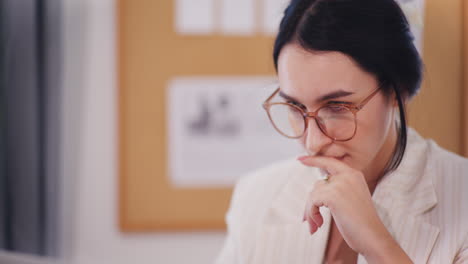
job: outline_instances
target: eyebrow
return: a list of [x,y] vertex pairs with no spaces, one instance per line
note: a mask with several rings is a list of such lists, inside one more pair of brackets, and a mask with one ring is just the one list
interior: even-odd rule
[[[350,92],[342,90],[338,90],[324,95],[317,99],[316,102],[317,103],[318,103],[329,100],[349,96],[355,94],[352,92]],[[280,90],[279,93],[280,96],[287,100],[293,101],[296,102],[300,102],[297,99],[284,93],[284,92]]]

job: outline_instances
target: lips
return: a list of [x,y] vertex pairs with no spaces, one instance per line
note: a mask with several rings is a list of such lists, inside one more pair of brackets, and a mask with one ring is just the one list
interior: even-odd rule
[[342,161],[346,156],[346,154],[341,156],[336,157],[332,157],[332,158]]
[[330,158],[334,158],[334,159],[342,161],[343,160],[349,155],[346,154],[344,154],[340,156],[330,155],[309,155],[312,156],[320,156]]

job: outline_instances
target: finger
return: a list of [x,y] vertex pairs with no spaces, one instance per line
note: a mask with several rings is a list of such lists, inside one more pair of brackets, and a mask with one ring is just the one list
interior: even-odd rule
[[327,157],[306,156],[302,156],[297,159],[303,164],[307,166],[316,167],[325,170],[331,174],[336,174],[349,170],[350,168],[348,165],[343,162],[333,158]]
[[314,222],[317,226],[317,227],[321,227],[323,224],[323,218],[321,214],[318,206],[313,205],[311,209],[309,211],[309,216]]
[[309,229],[310,234],[314,234],[317,231],[318,227],[315,222],[310,219],[306,220],[308,221]]
[[[315,206],[311,207],[313,208],[317,208],[317,209],[311,209],[307,210],[306,216],[305,217],[307,220],[309,227],[310,233],[312,234],[316,232],[323,224],[323,218],[318,209],[319,208]],[[314,212],[310,214],[311,210]]]
[[313,193],[311,193],[309,198],[306,203],[305,210],[304,215],[305,213],[305,219],[308,221],[310,229],[311,234],[313,234],[317,229],[323,225],[323,218],[320,212],[319,207],[323,205],[321,202],[317,202],[317,200],[313,199],[313,196],[317,194],[318,193],[317,191],[313,191]]
[[330,184],[329,179],[327,174],[327,178],[321,178],[320,180],[316,180],[313,184],[313,187],[312,192],[318,192],[324,189],[330,188],[327,186]]

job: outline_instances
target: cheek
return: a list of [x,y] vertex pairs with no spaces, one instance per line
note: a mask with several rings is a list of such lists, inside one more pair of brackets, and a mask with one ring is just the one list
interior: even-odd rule
[[383,104],[375,104],[366,111],[359,112],[357,120],[358,124],[356,135],[351,141],[345,143],[344,147],[346,148],[350,157],[346,160],[349,165],[359,170],[362,170],[367,167],[373,160],[382,147],[387,137],[389,131],[392,126],[393,119],[392,114],[393,109]]
[[306,136],[305,134],[304,136],[303,136],[295,141],[301,146],[301,150],[302,149],[306,152],[307,152],[305,143],[306,139],[305,140]]

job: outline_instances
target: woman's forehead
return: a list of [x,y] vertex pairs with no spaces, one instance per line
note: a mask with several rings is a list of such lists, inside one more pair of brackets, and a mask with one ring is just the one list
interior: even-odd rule
[[315,52],[307,51],[296,45],[287,45],[282,50],[279,58],[278,69],[278,77],[282,91],[293,96],[297,96],[304,97],[305,93],[315,98],[308,98],[308,102],[331,92],[343,91],[355,94],[365,93],[376,88],[377,82],[373,75],[362,70],[354,60],[342,53],[338,52]]

